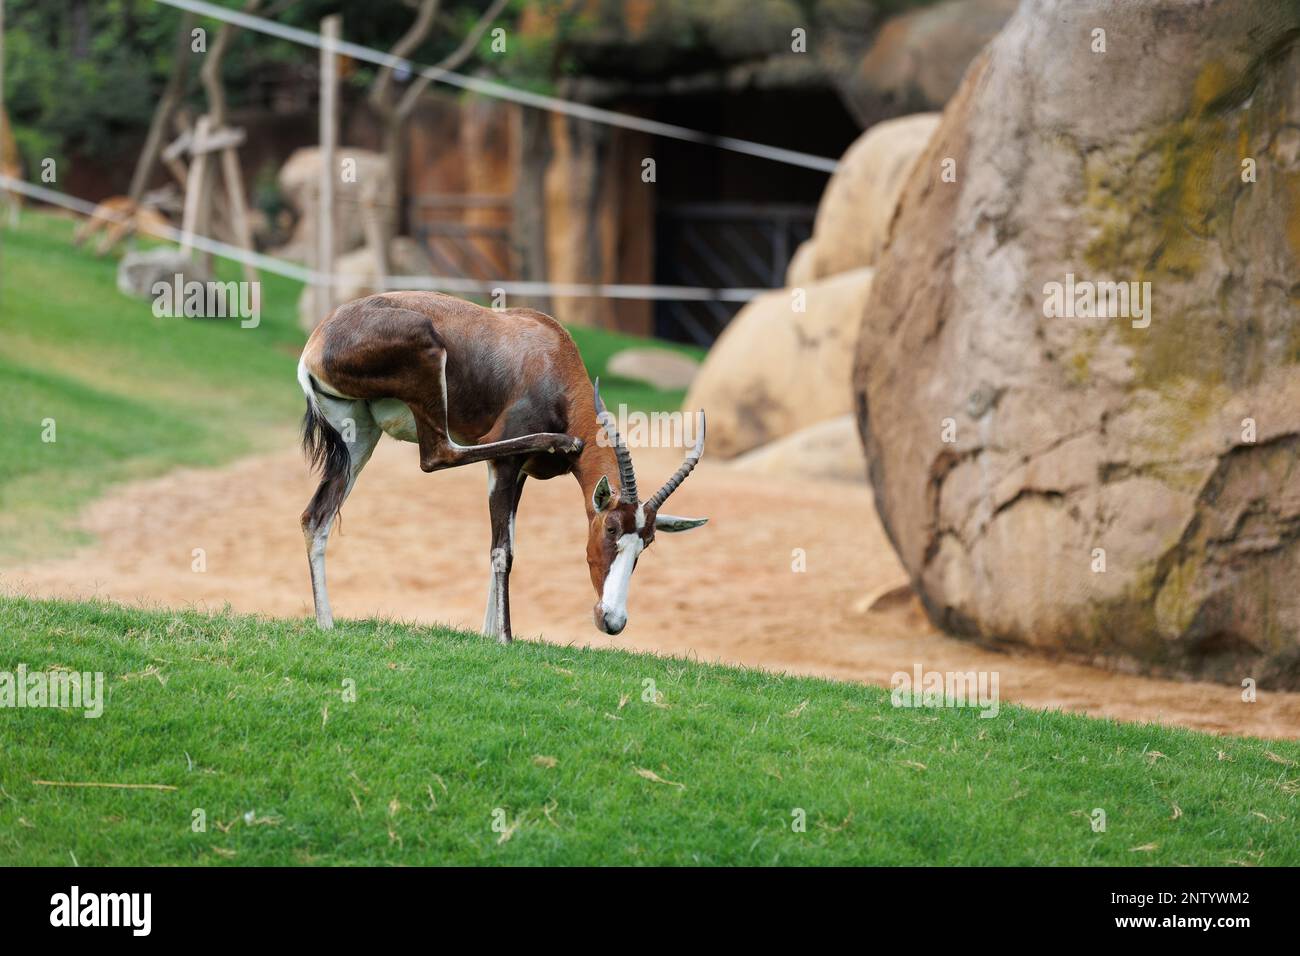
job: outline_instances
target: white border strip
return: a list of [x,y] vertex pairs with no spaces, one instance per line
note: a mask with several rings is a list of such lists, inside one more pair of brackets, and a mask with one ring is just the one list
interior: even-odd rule
[[[346,41],[339,41],[333,49],[356,59],[422,76],[481,94],[600,123],[730,150],[778,162],[831,173],[838,168],[838,160],[731,137],[718,135],[574,102],[439,68],[421,66],[399,57]],[[325,42],[318,34],[200,0],[154,0],[159,3],[303,45],[323,50]]]

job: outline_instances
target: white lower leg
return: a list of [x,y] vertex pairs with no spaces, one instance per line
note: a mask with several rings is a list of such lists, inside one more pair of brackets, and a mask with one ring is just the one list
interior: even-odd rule
[[505,644],[510,642],[511,636],[508,631],[506,619],[505,581],[503,572],[495,572],[494,577],[494,589],[496,600],[496,625],[494,633],[499,643]]
[[490,572],[490,577],[486,609],[482,631],[487,636],[495,636],[499,633],[498,598],[497,577],[494,570]]
[[333,628],[333,620],[326,587],[325,555],[327,542],[332,520],[314,532],[306,532],[306,538],[317,625],[323,629]]

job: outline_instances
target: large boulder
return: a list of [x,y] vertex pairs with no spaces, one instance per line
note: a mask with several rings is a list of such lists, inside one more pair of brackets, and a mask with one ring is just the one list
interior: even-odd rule
[[784,283],[786,287],[799,287],[804,286],[816,280],[816,252],[814,243],[811,238],[800,243],[787,265]]
[[116,286],[122,294],[138,298],[151,299],[156,298],[155,287],[162,282],[174,290],[178,288],[183,290],[188,282],[208,283],[213,280],[213,275],[201,261],[171,245],[141,250],[132,250],[125,253],[117,265]]
[[872,269],[861,269],[793,290],[778,290],[763,294],[745,306],[713,345],[683,404],[686,409],[703,408],[708,413],[709,455],[728,458],[814,423],[852,411],[850,383],[857,326],[871,288]]
[[640,347],[621,350],[611,356],[606,366],[606,372],[610,375],[649,385],[659,390],[679,390],[688,388],[699,372],[700,362],[690,356],[677,351],[654,347]]
[[849,103],[879,104],[901,110],[930,110],[942,108],[956,91],[969,64],[999,31],[1015,10],[1019,0],[950,0],[897,14],[883,24],[852,77],[843,85]]
[[[365,215],[374,215],[384,222],[396,212],[396,198],[385,158],[382,153],[341,145],[336,151],[337,174],[334,183],[334,250],[336,255],[343,255],[365,245]],[[315,261],[316,251],[321,157],[319,147],[303,147],[291,154],[278,174],[278,182],[286,200],[299,215],[290,242],[275,251],[277,257],[310,263]]]
[[939,123],[939,114],[925,113],[882,122],[871,127],[853,143],[842,158],[819,203],[814,225],[812,275],[823,277],[875,264],[886,242],[899,195],[914,163]]
[[[1300,331],[1295,266],[1300,236],[1300,8],[1267,0],[1115,4],[1106,0],[1027,0],[969,73],[907,184],[864,318],[854,378],[858,417],[880,516],[933,621],[957,635],[1061,650],[1166,672],[1239,682],[1247,677],[1300,687]],[[1141,283],[1127,306],[1105,282]],[[945,158],[956,160],[956,183],[940,177]],[[1107,294],[1102,317],[1095,317],[1094,291]]]
[[807,427],[737,457],[732,464],[738,470],[765,475],[858,483],[864,483],[866,479],[865,463],[855,418],[852,414],[846,414]]

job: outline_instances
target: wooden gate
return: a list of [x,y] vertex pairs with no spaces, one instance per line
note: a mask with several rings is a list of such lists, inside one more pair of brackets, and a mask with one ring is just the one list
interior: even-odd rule
[[[691,202],[660,205],[656,213],[655,283],[712,288],[782,288],[785,271],[797,245],[811,236],[815,206],[798,204],[766,204],[731,202]],[[655,306],[655,332],[661,337],[710,345],[744,304],[739,302],[705,301],[660,301]]]
[[498,280],[512,276],[511,237],[512,197],[508,195],[438,194],[416,197],[410,204],[410,221],[413,234],[424,245],[432,260],[435,274],[487,281]]

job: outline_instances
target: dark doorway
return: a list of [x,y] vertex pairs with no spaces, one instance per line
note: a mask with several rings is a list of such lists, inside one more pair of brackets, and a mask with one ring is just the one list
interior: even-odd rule
[[[727,288],[776,288],[783,285],[785,270],[799,243],[811,236],[814,213],[830,174],[718,148],[662,138],[655,140],[656,186],[654,281],[658,284]],[[826,89],[803,90],[755,90],[672,97],[638,105],[660,119],[687,127],[838,159],[861,131],[834,92]],[[695,301],[681,302],[659,301],[655,309],[655,334],[664,338],[710,345],[744,302]]]

